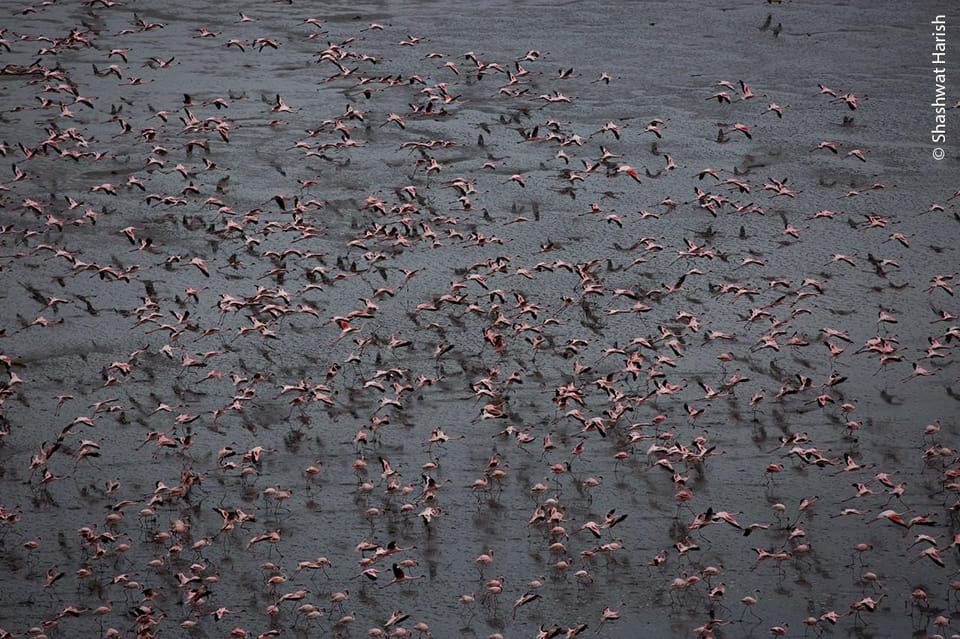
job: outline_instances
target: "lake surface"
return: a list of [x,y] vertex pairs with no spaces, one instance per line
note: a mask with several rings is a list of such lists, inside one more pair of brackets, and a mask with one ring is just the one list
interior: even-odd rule
[[958,16],[949,3],[794,2],[312,3],[294,2],[57,2],[3,6],[0,138],[10,170],[0,183],[0,548],[0,637],[553,636],[638,637],[952,636],[960,633],[958,563],[958,251],[960,212],[953,55],[947,52],[946,142],[934,144],[933,19],[945,13],[947,39]]

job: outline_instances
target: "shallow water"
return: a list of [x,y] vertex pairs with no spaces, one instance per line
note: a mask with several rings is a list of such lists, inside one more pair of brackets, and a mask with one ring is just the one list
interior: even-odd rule
[[[952,287],[957,267],[957,149],[949,137],[944,161],[933,161],[929,22],[946,3],[521,3],[132,3],[110,6],[59,2],[6,17],[2,61],[39,73],[2,75],[5,158],[17,167],[0,192],[3,389],[0,500],[4,517],[0,627],[14,635],[230,636],[231,630],[299,636],[386,634],[426,622],[434,636],[531,637],[553,625],[605,636],[769,636],[776,625],[792,636],[921,637],[956,633],[957,509],[957,340],[956,297],[930,283],[941,274]],[[376,583],[360,577],[363,540],[408,549],[379,560]],[[538,504],[552,503],[565,534],[529,522]],[[613,510],[628,517],[596,537],[582,526]],[[860,348],[880,335],[896,346],[889,364]],[[934,522],[905,529],[877,516],[885,509]],[[860,99],[856,111],[819,93],[818,83]],[[405,559],[412,581],[388,586],[391,563]],[[228,531],[217,508],[254,515]],[[713,214],[698,205],[698,190],[725,198]],[[320,55],[334,43],[348,75]],[[467,210],[451,180],[472,182]],[[77,28],[89,45],[53,42]],[[319,621],[296,612],[303,603],[324,608]],[[297,569],[322,555],[332,564],[324,570]],[[750,535],[711,516],[728,511]],[[867,597],[880,602],[871,613],[850,608]],[[493,578],[503,579],[499,597],[483,594]],[[503,416],[484,418],[484,405],[500,403]],[[427,443],[436,427],[450,436],[446,444]],[[441,512],[429,525],[418,514],[430,505]],[[529,591],[541,598],[514,610],[513,603]],[[555,400],[569,383],[581,399]],[[936,545],[944,566],[919,553]],[[103,183],[116,184],[116,196],[90,190]],[[474,559],[490,550],[494,561],[482,570]],[[670,589],[677,579],[700,578],[684,590]],[[758,549],[791,557],[758,561]],[[804,625],[833,609],[841,618]],[[805,463],[790,450],[818,449]],[[75,103],[66,83],[94,104]],[[776,180],[795,193],[774,198]],[[424,495],[424,472],[440,485]],[[410,619],[385,628],[397,609]],[[640,184],[616,167],[635,166]],[[644,128],[661,119],[661,139]],[[732,104],[708,99],[724,89]],[[280,541],[251,541],[276,530]],[[741,79],[757,97],[742,100]],[[747,123],[751,139],[729,127]],[[484,335],[500,334],[500,353]],[[934,374],[912,377],[914,363]],[[621,614],[601,624],[607,606]]]

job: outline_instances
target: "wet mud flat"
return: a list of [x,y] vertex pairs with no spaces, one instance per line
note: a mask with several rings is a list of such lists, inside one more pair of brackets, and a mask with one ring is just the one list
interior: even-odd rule
[[931,160],[930,21],[948,7],[813,3],[361,3],[316,5],[296,3],[57,3],[3,7],[0,132],[9,172],[0,183],[0,514],[1,636],[468,636],[950,636],[957,633],[957,342],[957,146]]

